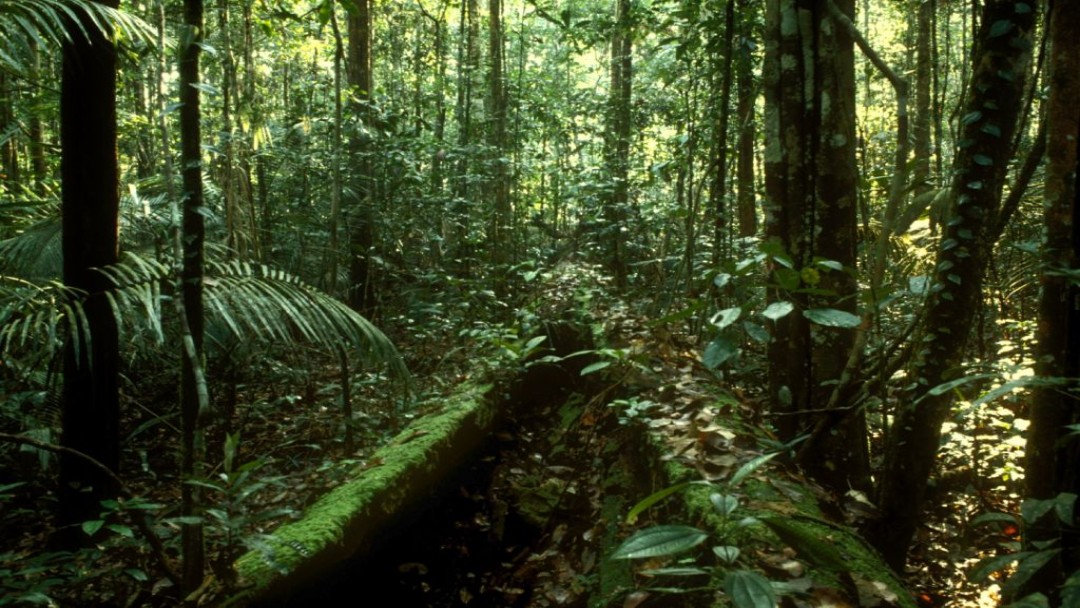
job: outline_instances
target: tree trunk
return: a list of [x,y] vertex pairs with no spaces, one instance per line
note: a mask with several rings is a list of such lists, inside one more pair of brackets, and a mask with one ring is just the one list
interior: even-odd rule
[[[781,436],[789,440],[824,424],[831,432],[815,432],[815,449],[802,451],[801,463],[815,477],[837,492],[868,485],[869,475],[864,418],[860,412],[837,416],[853,406],[846,395],[833,399],[834,387],[844,371],[854,340],[856,213],[854,54],[853,41],[828,13],[826,0],[802,6],[776,0],[767,4],[765,85],[766,99],[766,233],[779,246],[774,254],[772,302],[789,301],[795,309],[775,321],[770,349],[770,388]],[[812,323],[805,313],[825,310],[826,323]],[[835,2],[848,17],[854,12],[854,0]],[[843,319],[837,325],[830,318]]]
[[[710,205],[713,215],[713,242],[712,265],[718,268],[726,230],[729,225],[728,212],[726,203],[727,187],[728,127],[730,116],[730,104],[734,75],[734,53],[736,0],[728,0],[725,11],[724,54],[722,62],[714,68],[719,70],[722,76],[718,107],[714,109],[716,119],[714,123],[713,144],[714,169],[709,194]],[[687,278],[692,281],[692,274]]]
[[495,266],[497,292],[505,291],[505,275],[512,244],[510,233],[512,221],[509,193],[509,177],[507,156],[507,103],[504,70],[504,39],[502,23],[502,0],[489,0],[489,61],[490,65],[489,84],[489,131],[488,135],[489,157],[488,197],[494,205],[489,241],[492,262]]
[[986,241],[986,232],[997,211],[1008,160],[1009,145],[1015,130],[1030,56],[1036,4],[1023,4],[1031,11],[1017,12],[1013,0],[996,0],[985,3],[977,45],[973,57],[973,69],[950,190],[951,209],[944,227],[926,309],[924,334],[909,376],[913,380],[902,399],[890,432],[878,501],[882,516],[870,525],[870,537],[890,565],[900,571],[905,562],[907,549],[918,524],[924,493],[940,442],[940,428],[952,405],[953,391],[932,390],[963,375],[962,364],[969,330],[980,302],[982,274],[992,243]]
[[[1080,110],[1075,103],[1080,97],[1080,48],[1074,42],[1075,24],[1080,23],[1080,2],[1054,2],[1050,19],[1049,98],[1047,112],[1047,161],[1044,197],[1046,240],[1044,244],[1036,371],[1040,377],[1080,379],[1080,286],[1068,277],[1080,268],[1080,191],[1076,175],[1080,167]],[[1080,443],[1065,426],[1080,423],[1075,397],[1056,386],[1035,389],[1033,396],[1024,469],[1027,498],[1051,500],[1062,492],[1080,493]],[[1051,597],[1051,605],[1060,605],[1058,589],[1068,574],[1080,570],[1078,559],[1080,541],[1074,533],[1067,533],[1054,509],[1037,522],[1030,522],[1023,536],[1028,550],[1044,542],[1057,541],[1062,552],[1033,578],[1025,592],[1044,591]]]
[[[184,346],[181,358],[181,409],[182,449],[181,476],[184,481],[200,479],[204,476],[205,448],[202,429],[207,406],[206,386],[202,371],[203,358],[204,322],[202,299],[205,231],[203,210],[204,202],[203,196],[199,85],[199,53],[203,30],[203,0],[185,0],[184,37],[187,42],[180,50],[180,110],[182,191],[181,286],[180,312]],[[203,524],[183,524],[182,529],[183,569],[182,592],[185,597],[201,586],[204,571]],[[195,517],[202,515],[201,493],[195,485],[183,483],[181,515]]]
[[[757,218],[754,162],[756,145],[756,131],[754,119],[756,97],[754,84],[752,44],[751,37],[742,32],[740,27],[736,67],[738,75],[737,107],[738,123],[737,165],[736,169],[737,201],[740,237],[751,237],[757,233]],[[742,27],[750,20],[748,0],[736,0],[738,14],[743,16]]]
[[[116,472],[119,465],[118,338],[115,317],[103,293],[112,287],[108,279],[95,269],[117,263],[118,248],[119,178],[116,151],[116,51],[109,39],[94,26],[85,26],[88,37],[75,35],[63,49],[60,117],[63,275],[66,286],[82,291],[87,331],[69,337],[64,356],[62,445],[90,456]],[[60,459],[58,544],[72,547],[86,540],[78,524],[99,517],[101,500],[115,497],[118,489],[113,480],[83,460],[63,454]]]
[[353,91],[351,108],[366,129],[353,129],[350,134],[349,149],[353,171],[352,181],[353,201],[350,220],[350,267],[349,303],[353,309],[370,318],[374,302],[373,283],[371,273],[371,257],[375,239],[375,219],[373,196],[372,136],[363,134],[367,131],[374,132],[371,112],[373,82],[371,49],[372,39],[372,14],[373,0],[355,0],[355,10],[348,12],[348,83]]
[[632,77],[633,25],[632,4],[630,0],[616,0],[615,26],[612,34],[611,49],[610,84],[608,108],[608,126],[605,135],[605,156],[611,191],[604,208],[608,263],[615,276],[615,283],[618,288],[626,287],[627,280],[627,258],[625,250],[626,219],[629,205],[629,162],[632,122]]

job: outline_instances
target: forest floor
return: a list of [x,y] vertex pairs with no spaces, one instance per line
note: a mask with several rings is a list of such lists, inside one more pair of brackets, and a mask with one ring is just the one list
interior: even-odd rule
[[[383,560],[412,606],[579,606],[592,590],[588,582],[603,558],[600,543],[606,454],[635,427],[663,436],[668,455],[698,470],[704,480],[725,479],[749,454],[760,453],[769,438],[758,405],[761,387],[734,384],[701,364],[697,339],[671,325],[655,325],[628,305],[593,301],[589,306],[606,343],[599,347],[613,364],[598,373],[610,386],[568,420],[555,404],[515,419],[471,474],[485,481],[460,485],[439,539],[431,543],[429,528],[418,528],[433,548],[427,554],[405,551]],[[229,565],[250,543],[342,481],[355,466],[418,413],[406,408],[406,398],[376,373],[351,372],[356,442],[346,446],[340,409],[341,371],[331,360],[311,372],[297,372],[308,353],[293,352],[236,364],[236,373],[218,388],[238,405],[232,427],[241,430],[229,443],[220,419],[209,439],[217,452],[205,490],[213,508],[207,534],[210,564],[217,582],[228,580]],[[46,550],[52,527],[54,464],[44,453],[22,450],[3,453],[12,465],[0,480],[0,586],[5,592],[0,604],[28,602],[66,606],[167,605],[176,600],[170,585],[156,570],[143,541],[118,509],[103,507],[102,523],[110,531],[95,546],[75,554]],[[904,578],[922,606],[981,607],[996,606],[995,587],[967,583],[966,573],[976,561],[1015,539],[1017,531],[1004,524],[988,531],[967,524],[979,512],[1016,510],[1007,486],[980,487],[977,476],[951,475],[937,485]],[[175,547],[179,529],[169,505],[179,504],[176,458],[177,419],[170,411],[176,384],[167,364],[141,367],[140,377],[128,377],[125,466],[130,486],[150,503],[167,546]],[[507,335],[480,321],[470,331],[390,331],[415,374],[418,393],[431,399],[500,365],[521,365]],[[813,491],[825,510],[841,523],[857,526],[872,507],[856,494],[832,497],[791,469],[777,468],[775,475]],[[622,607],[665,605],[661,594],[639,573],[640,591],[625,596]],[[225,445],[236,445],[233,472],[223,470]],[[462,348],[464,335],[480,343]],[[540,500],[529,509],[519,503]]]

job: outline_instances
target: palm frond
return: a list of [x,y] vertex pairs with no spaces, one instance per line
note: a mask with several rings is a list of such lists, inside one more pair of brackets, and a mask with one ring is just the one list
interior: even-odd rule
[[[51,357],[62,344],[68,334],[85,339],[86,318],[78,302],[79,293],[57,281],[35,282],[8,275],[0,275],[0,354],[26,357],[32,360],[45,360]],[[76,339],[75,349],[81,348]]]
[[30,56],[30,45],[57,47],[78,37],[89,40],[92,29],[111,37],[115,36],[152,47],[157,39],[153,27],[133,14],[88,0],[0,0],[0,67],[15,72],[27,72],[28,67],[22,58]]

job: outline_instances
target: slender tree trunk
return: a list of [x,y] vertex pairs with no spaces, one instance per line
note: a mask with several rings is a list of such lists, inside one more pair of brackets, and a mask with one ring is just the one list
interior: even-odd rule
[[[0,146],[0,171],[3,175],[2,183],[8,192],[14,194],[19,190],[20,182],[20,170],[18,160],[17,138],[11,135]],[[10,85],[8,74],[0,69],[0,132],[9,129],[14,121],[14,93]]]
[[[1046,240],[1043,247],[1043,266],[1040,302],[1036,372],[1040,377],[1080,379],[1080,286],[1068,277],[1080,268],[1080,189],[1077,176],[1080,169],[1080,110],[1076,102],[1080,97],[1080,48],[1075,43],[1075,25],[1080,22],[1080,2],[1057,1],[1053,3],[1050,18],[1049,98],[1047,112],[1047,157],[1044,197]],[[1058,386],[1035,389],[1031,408],[1025,466],[1026,493],[1029,498],[1047,500],[1061,493],[1080,493],[1080,441],[1065,426],[1080,423],[1075,397]],[[1080,570],[1080,539],[1061,522],[1054,509],[1045,516],[1029,525],[1024,534],[1026,549],[1038,548],[1040,544],[1055,541],[1062,552],[1036,575],[1024,592],[1045,591],[1051,598],[1051,605],[1060,605],[1059,589],[1068,574]]]
[[927,481],[932,470],[940,439],[940,428],[952,405],[953,391],[934,392],[934,388],[963,376],[962,364],[970,326],[979,307],[984,263],[993,244],[986,241],[987,230],[997,212],[1008,161],[1009,144],[1015,131],[1031,52],[1031,35],[1035,21],[1036,3],[1025,4],[1031,12],[1015,12],[1016,3],[1010,0],[992,0],[985,3],[969,87],[950,192],[950,212],[943,232],[927,304],[922,344],[908,377],[914,381],[902,399],[890,432],[878,501],[882,516],[870,526],[870,537],[890,565],[899,570],[905,562],[907,549],[918,524]]
[[[45,154],[44,133],[40,112],[31,112],[29,128],[30,150],[31,163],[34,181],[34,191],[41,196],[45,195],[45,183],[48,171]],[[29,48],[31,54],[30,63],[30,78],[32,82],[41,82],[40,55],[37,44],[31,41]],[[35,100],[40,100],[41,96],[39,90],[35,90],[33,96]]]
[[914,167],[912,173],[913,193],[916,197],[931,190],[933,186],[930,182],[931,150],[932,99],[931,94],[934,65],[932,61],[931,36],[933,17],[933,3],[929,0],[921,0],[916,15],[915,103],[912,130],[913,137]]
[[337,287],[339,248],[339,235],[341,219],[342,182],[342,166],[343,158],[342,133],[343,115],[342,82],[343,61],[345,57],[343,38],[338,23],[336,7],[331,10],[330,21],[334,37],[334,66],[333,70],[334,92],[334,117],[331,137],[332,161],[331,174],[332,178],[331,191],[331,205],[328,229],[329,237],[325,266],[326,270],[325,283],[329,292],[334,293]]
[[[64,354],[62,445],[88,455],[115,472],[119,466],[118,339],[115,317],[103,293],[112,287],[106,277],[94,269],[117,263],[118,250],[119,177],[116,153],[116,51],[109,39],[93,26],[84,26],[89,38],[75,34],[63,50],[60,116],[63,272],[65,285],[82,292],[87,331],[69,337]],[[79,526],[82,521],[98,518],[101,500],[115,497],[118,490],[114,480],[80,459],[63,454],[60,459],[58,544],[71,547],[86,541]]]
[[626,225],[629,207],[629,163],[632,123],[632,84],[633,26],[632,4],[630,0],[616,0],[615,23],[611,44],[610,86],[608,108],[608,126],[605,135],[605,157],[610,180],[611,193],[606,202],[604,212],[608,245],[607,250],[608,264],[614,274],[617,288],[624,288],[627,282]]
[[[373,192],[372,136],[364,136],[359,129],[354,129],[349,139],[349,150],[353,168],[352,189],[354,196],[351,207],[350,228],[349,304],[357,311],[366,316],[371,316],[374,301],[373,284],[371,273],[371,257],[375,241],[375,220]],[[374,114],[371,109],[373,85],[371,45],[372,41],[372,20],[373,0],[355,0],[355,10],[348,12],[348,82],[353,91],[351,108],[361,122],[372,131]]]
[[509,181],[507,145],[507,104],[504,69],[504,37],[502,23],[502,0],[489,0],[489,128],[488,137],[490,166],[488,196],[494,206],[489,241],[491,248],[491,259],[495,267],[497,291],[505,291],[505,279],[506,265],[510,262],[512,213],[509,194]]
[[734,53],[736,0],[728,0],[725,11],[724,52],[723,59],[718,68],[722,75],[721,88],[717,108],[713,108],[716,118],[714,123],[713,142],[714,171],[710,185],[709,197],[710,205],[713,215],[713,241],[712,264],[717,267],[721,258],[722,246],[729,223],[728,212],[726,203],[727,189],[728,127],[730,116],[730,105],[734,76]]
[[[184,26],[186,31],[182,38],[188,42],[180,49],[180,108],[182,191],[181,288],[181,305],[178,309],[184,330],[181,374],[182,480],[201,479],[204,475],[205,451],[203,424],[208,403],[203,368],[204,317],[202,299],[205,231],[203,210],[204,200],[203,196],[199,85],[200,81],[199,54],[203,30],[203,0],[185,0]],[[204,570],[203,525],[191,523],[182,526],[183,570],[183,593],[185,597],[201,586]],[[202,515],[201,492],[191,483],[183,483],[181,514],[192,518]]]
[[[751,37],[739,31],[737,55],[738,89],[737,112],[739,125],[737,151],[737,202],[740,237],[751,237],[757,233],[757,221],[755,175],[754,165],[756,149],[755,106],[756,100],[751,43]],[[749,0],[735,0],[737,4],[736,12],[743,17],[742,24],[749,22]]]

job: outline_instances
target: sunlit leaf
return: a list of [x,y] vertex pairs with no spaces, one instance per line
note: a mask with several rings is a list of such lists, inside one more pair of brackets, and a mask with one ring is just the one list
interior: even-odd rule
[[783,301],[770,303],[761,314],[768,319],[775,321],[785,316],[794,310],[794,305],[790,302]]
[[714,554],[723,561],[728,564],[733,564],[738,558],[740,554],[740,549],[735,546],[716,546],[712,548]]
[[726,516],[732,513],[739,505],[739,501],[737,497],[731,495],[716,493],[712,493],[709,498],[715,509],[722,515]]
[[601,360],[588,365],[580,371],[580,375],[583,376],[591,374],[601,370],[608,367],[613,363],[609,360]]
[[733,307],[718,312],[710,319],[710,323],[719,329],[724,329],[736,321],[742,315],[742,309],[739,307]]
[[703,483],[701,482],[683,482],[658,491],[652,494],[640,501],[631,509],[626,518],[627,524],[632,524],[636,522],[638,516],[647,509],[664,499],[672,495],[682,491],[692,485]]
[[1036,574],[1060,553],[1062,549],[1050,549],[1036,552],[1020,561],[1015,571],[1008,579],[1002,587],[1002,593],[1007,597],[1014,594],[1018,591]]
[[994,573],[1003,570],[1013,563],[1032,554],[1032,552],[1020,552],[1009,554],[996,556],[980,560],[976,566],[968,573],[968,579],[975,583],[981,583],[986,581]]

